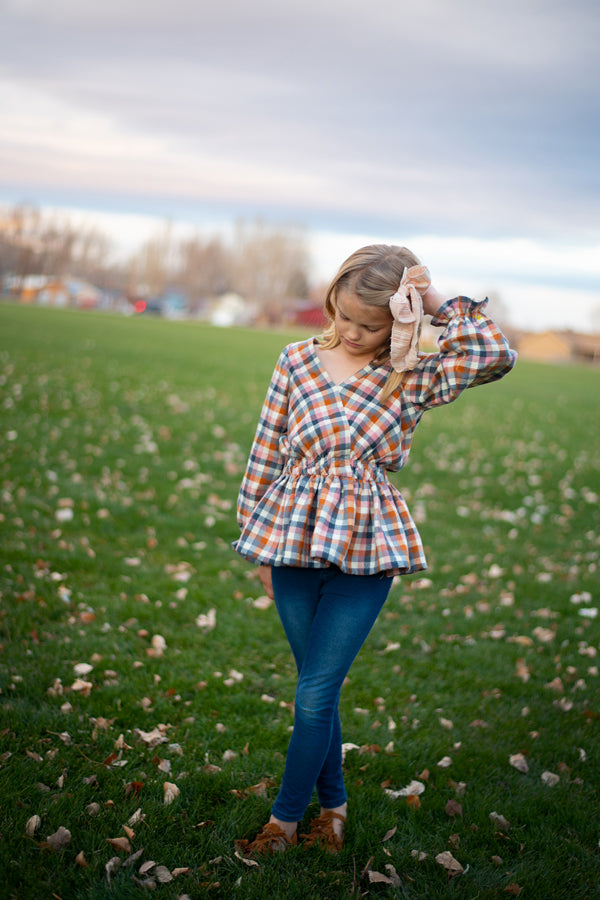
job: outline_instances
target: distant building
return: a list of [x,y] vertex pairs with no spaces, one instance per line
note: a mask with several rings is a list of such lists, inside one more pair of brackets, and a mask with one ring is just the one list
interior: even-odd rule
[[516,345],[521,359],[532,360],[550,363],[567,363],[571,362],[594,363],[600,363],[600,334],[582,334],[569,331],[548,331],[540,333],[520,333]]
[[214,301],[210,309],[209,316],[209,320],[212,325],[223,327],[230,327],[236,325],[247,325],[251,324],[254,318],[254,312],[248,303],[238,294],[231,292],[222,295]]

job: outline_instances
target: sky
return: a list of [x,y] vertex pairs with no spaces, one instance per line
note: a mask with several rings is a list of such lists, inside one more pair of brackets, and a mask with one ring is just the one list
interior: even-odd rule
[[132,252],[167,219],[183,230],[226,233],[236,219],[305,227],[315,281],[331,278],[344,258],[362,244],[380,242],[407,245],[426,263],[441,291],[499,295],[514,327],[534,330],[565,327],[600,331],[600,8],[596,0],[358,0],[143,0],[0,0],[0,205],[25,202],[94,220],[110,232],[120,253]]

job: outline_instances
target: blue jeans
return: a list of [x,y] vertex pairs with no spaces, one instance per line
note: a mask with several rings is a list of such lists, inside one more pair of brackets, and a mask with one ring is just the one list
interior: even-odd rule
[[338,707],[341,687],[350,667],[371,629],[389,593],[392,578],[383,574],[361,576],[345,574],[336,565],[324,568],[272,567],[272,579],[276,606],[293,653],[298,672],[293,733],[289,745],[281,787],[271,813],[282,822],[301,821],[316,786],[320,806],[329,809],[341,806],[347,799],[342,770],[342,738]]

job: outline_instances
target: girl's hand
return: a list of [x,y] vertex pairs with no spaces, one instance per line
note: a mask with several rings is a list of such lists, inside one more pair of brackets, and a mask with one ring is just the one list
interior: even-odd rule
[[268,566],[259,566],[258,571],[258,576],[268,597],[274,600],[274,594],[272,584],[271,568]]
[[422,295],[423,309],[424,314],[434,317],[439,309],[449,298],[442,294],[431,284],[427,291]]

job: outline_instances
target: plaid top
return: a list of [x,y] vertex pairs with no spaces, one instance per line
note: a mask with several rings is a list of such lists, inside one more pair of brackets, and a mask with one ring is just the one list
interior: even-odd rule
[[402,386],[382,403],[378,397],[391,370],[389,364],[370,363],[341,383],[336,385],[320,363],[313,338],[290,344],[281,353],[268,390],[238,498],[238,522],[243,532],[233,546],[242,556],[260,565],[321,567],[333,564],[350,574],[409,573],[427,568],[421,540],[401,493],[388,481],[387,471],[399,471],[406,462],[416,426],[427,409],[453,401],[466,388],[500,379],[511,370],[517,358],[502,334],[484,312],[486,303],[459,297],[442,304],[432,324],[446,327],[438,340],[438,353],[423,354],[415,369],[407,373]]

